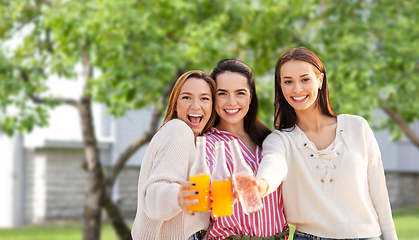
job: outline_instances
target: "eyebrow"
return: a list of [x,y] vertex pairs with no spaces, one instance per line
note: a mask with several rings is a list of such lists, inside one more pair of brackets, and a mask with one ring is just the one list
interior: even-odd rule
[[[283,79],[292,79],[292,77],[288,76],[284,76]],[[301,77],[299,78],[306,76],[310,74],[303,74],[299,76]]]
[[[236,91],[234,92],[247,91],[245,92],[249,91],[245,88],[241,89],[234,90]],[[219,91],[224,92],[229,92],[227,90],[223,89],[217,89],[216,92],[221,92]]]
[[[182,94],[188,95],[192,95],[192,93],[188,92],[181,92],[180,95],[184,95]],[[201,95],[212,95],[209,93],[203,92],[205,93],[198,93]]]

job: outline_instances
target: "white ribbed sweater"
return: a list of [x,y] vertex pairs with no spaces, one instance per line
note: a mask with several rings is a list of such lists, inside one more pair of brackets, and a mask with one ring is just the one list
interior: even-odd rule
[[154,136],[149,145],[145,154],[141,167],[138,186],[138,198],[137,211],[131,233],[134,240],[153,240],[157,239],[166,240],[186,240],[191,235],[200,230],[205,229],[209,226],[210,213],[197,213],[193,216],[185,214],[181,209],[178,203],[178,195],[180,188],[180,182],[187,181],[189,176],[189,170],[194,158],[195,149],[194,136],[190,127],[184,122],[178,119],[174,119],[165,124]]
[[337,125],[335,142],[325,150],[317,151],[314,145],[298,127],[291,131],[274,131],[263,141],[263,158],[258,171],[257,177],[266,179],[269,185],[268,193],[273,192],[282,182],[282,186],[285,214],[288,222],[297,224],[297,230],[317,236],[329,238],[361,238],[374,237],[382,235],[383,240],[398,240],[392,218],[381,156],[377,142],[366,120],[358,116],[344,114],[337,117]]

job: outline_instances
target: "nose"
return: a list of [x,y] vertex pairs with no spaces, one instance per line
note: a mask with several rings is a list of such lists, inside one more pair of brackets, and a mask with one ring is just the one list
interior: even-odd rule
[[236,104],[236,100],[234,95],[230,95],[229,100],[228,102],[229,106],[235,106]]
[[194,99],[192,102],[191,108],[195,110],[201,109],[200,108],[200,106],[199,99]]
[[293,91],[296,93],[300,93],[298,92],[302,91],[302,88],[299,82],[296,82],[294,85]]

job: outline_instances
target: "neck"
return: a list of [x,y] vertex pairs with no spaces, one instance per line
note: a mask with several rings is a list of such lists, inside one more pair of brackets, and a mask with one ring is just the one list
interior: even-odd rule
[[221,121],[217,124],[216,128],[222,130],[229,132],[234,135],[238,137],[245,135],[249,135],[245,132],[244,125],[244,120],[242,120],[242,121],[235,124],[230,124],[223,121]]
[[327,116],[322,113],[321,112],[319,108],[315,108],[313,109],[308,109],[300,111],[296,111],[297,118],[297,122],[296,123],[300,129],[304,131],[304,132],[309,131],[318,131],[331,124],[333,122],[331,121],[336,121],[335,118]]

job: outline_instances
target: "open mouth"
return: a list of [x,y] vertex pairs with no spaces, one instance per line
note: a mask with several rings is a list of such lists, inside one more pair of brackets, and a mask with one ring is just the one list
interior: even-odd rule
[[302,101],[308,97],[308,95],[304,96],[296,97],[292,97],[293,100],[296,101]]
[[194,126],[198,126],[201,122],[203,117],[203,115],[199,114],[188,114],[187,118],[188,118],[189,123]]

